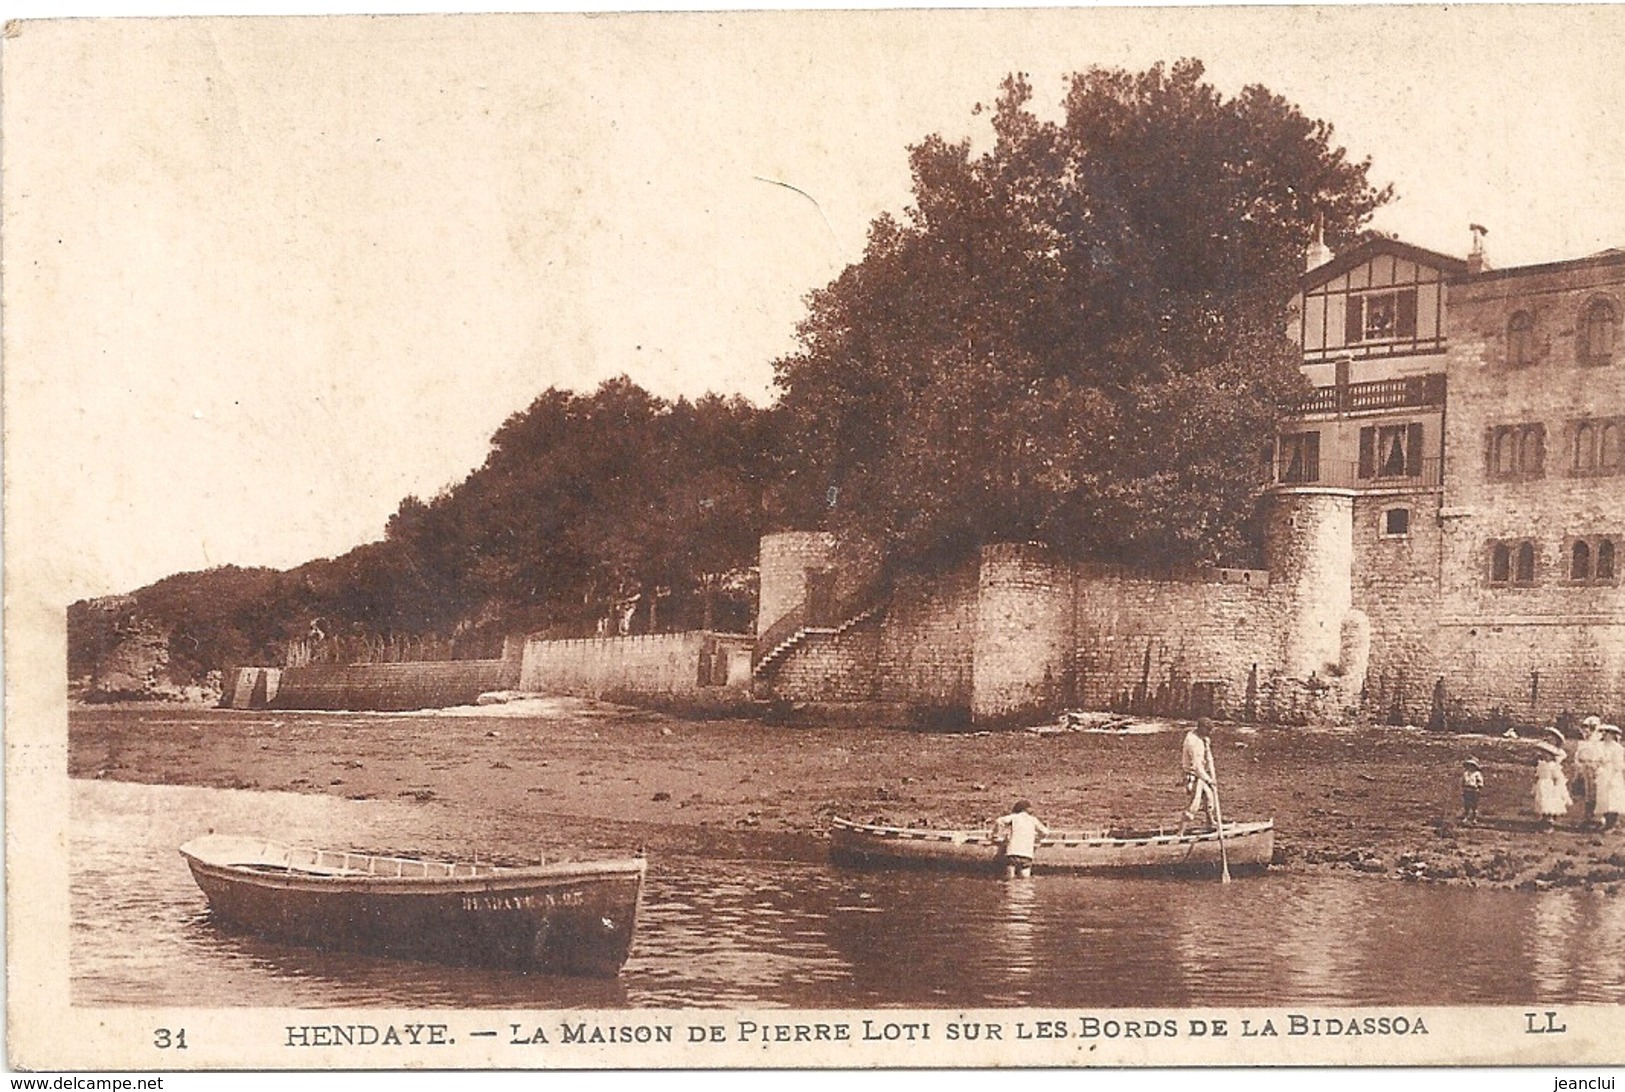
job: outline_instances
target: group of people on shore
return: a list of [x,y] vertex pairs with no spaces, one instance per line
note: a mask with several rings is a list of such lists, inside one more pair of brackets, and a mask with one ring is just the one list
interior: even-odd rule
[[[1566,735],[1556,727],[1545,729],[1546,738],[1538,742],[1535,760],[1534,804],[1545,830],[1552,831],[1576,803],[1583,805],[1583,829],[1614,829],[1621,813],[1625,813],[1625,747],[1620,726],[1603,723],[1598,716],[1587,716],[1581,723],[1581,736],[1573,751],[1573,775],[1566,773],[1563,762],[1569,757]],[[1479,800],[1484,784],[1484,774],[1476,758],[1464,760],[1462,778],[1463,823],[1477,822]]]

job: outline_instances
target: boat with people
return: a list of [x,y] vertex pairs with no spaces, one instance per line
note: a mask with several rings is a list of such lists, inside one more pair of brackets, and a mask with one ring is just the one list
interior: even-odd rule
[[[1270,865],[1274,850],[1273,819],[1190,828],[1053,830],[1037,841],[1031,867],[1039,871],[1176,873],[1260,870]],[[919,866],[974,871],[994,871],[1003,865],[1001,849],[991,829],[943,829],[899,827],[833,817],[830,832],[832,858],[842,862],[885,867]]]
[[210,834],[185,843],[179,850],[219,922],[271,938],[325,948],[349,949],[392,956],[601,977],[617,976],[631,949],[647,862],[641,854],[621,859],[512,866],[485,862],[458,862],[294,846],[254,837]]

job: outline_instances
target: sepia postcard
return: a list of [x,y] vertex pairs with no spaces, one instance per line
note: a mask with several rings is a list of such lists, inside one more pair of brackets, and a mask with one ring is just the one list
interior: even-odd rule
[[14,19],[0,42],[0,180],[4,386],[7,1066],[17,1072],[1151,1069],[1519,1067],[1541,1088],[1612,1088],[1625,1046],[1625,160],[1621,6],[1332,6]]

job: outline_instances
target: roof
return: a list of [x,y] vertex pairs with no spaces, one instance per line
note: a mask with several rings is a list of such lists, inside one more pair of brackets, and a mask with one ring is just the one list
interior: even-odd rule
[[1304,274],[1300,281],[1301,288],[1308,289],[1329,281],[1379,255],[1390,254],[1439,270],[1451,277],[1465,274],[1468,265],[1465,260],[1386,237],[1373,237]]
[[1618,264],[1625,264],[1625,249],[1610,248],[1587,256],[1557,261],[1483,271],[1465,279],[1473,282],[1529,275],[1533,275],[1587,267],[1601,267]]

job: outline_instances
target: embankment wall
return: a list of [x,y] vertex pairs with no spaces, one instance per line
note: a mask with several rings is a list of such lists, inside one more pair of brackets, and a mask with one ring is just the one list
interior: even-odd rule
[[680,697],[730,688],[741,692],[749,687],[750,636],[689,631],[679,633],[566,640],[528,640],[524,646],[516,684],[522,690],[596,698],[632,695]]
[[514,688],[518,683],[519,663],[512,660],[478,660],[334,665],[321,664],[282,669],[275,695],[267,702],[271,709],[297,709],[399,711],[472,704],[482,692]]

